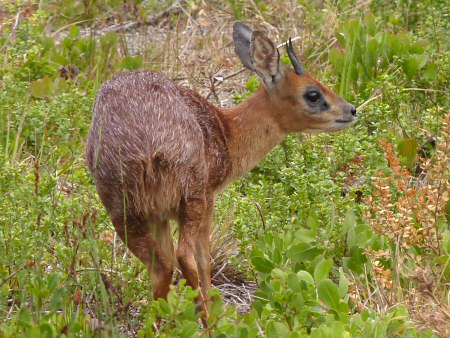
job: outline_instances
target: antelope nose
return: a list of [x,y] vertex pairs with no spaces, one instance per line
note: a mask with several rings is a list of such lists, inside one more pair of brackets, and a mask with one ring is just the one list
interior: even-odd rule
[[357,110],[356,109],[352,104],[351,108],[351,112],[352,116],[357,117]]

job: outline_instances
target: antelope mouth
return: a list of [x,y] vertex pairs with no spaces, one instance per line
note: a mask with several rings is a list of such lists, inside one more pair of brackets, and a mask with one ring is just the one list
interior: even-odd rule
[[343,124],[347,124],[352,123],[357,119],[352,118],[354,119],[342,120],[344,119],[339,119],[335,120],[336,123]]

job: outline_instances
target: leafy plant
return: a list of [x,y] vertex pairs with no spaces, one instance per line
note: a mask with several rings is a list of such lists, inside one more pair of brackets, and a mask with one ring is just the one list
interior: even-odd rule
[[[148,15],[157,15],[172,5],[154,1],[137,2],[64,0],[36,5],[21,1],[7,2],[1,11],[0,54],[2,62],[0,73],[0,313],[0,337],[108,336],[266,337],[381,337],[392,336],[425,337],[448,336],[448,283],[450,274],[449,125],[450,96],[449,1],[398,1],[372,0],[359,7],[351,1],[268,1],[208,3],[185,2],[179,16],[162,14],[161,28],[151,27],[143,40],[149,54],[133,54],[126,50],[130,32],[95,33],[108,25],[133,20],[142,25]],[[218,274],[226,281],[221,265],[238,271],[225,283],[241,293],[213,289],[208,327],[200,327],[194,298],[199,293],[179,281],[166,301],[149,299],[151,283],[144,269],[116,237],[84,164],[84,143],[87,136],[95,92],[102,83],[120,71],[141,68],[161,69],[183,85],[204,85],[205,69],[240,68],[222,47],[231,45],[227,31],[236,18],[259,24],[280,40],[294,34],[306,68],[325,83],[336,83],[339,93],[359,106],[359,120],[348,133],[291,135],[246,177],[230,186],[217,201],[215,223],[223,239],[214,242],[227,248],[211,252],[220,254]],[[246,72],[214,88],[221,101],[239,103],[258,89],[260,81]],[[243,307],[238,301],[242,292],[250,294]],[[162,321],[158,329],[154,325],[158,318]]]
[[342,24],[336,36],[338,42],[343,47],[343,51],[337,48],[331,49],[329,54],[330,60],[341,80],[337,84],[340,94],[348,98],[352,91],[361,91],[358,87],[362,86],[376,78],[381,74],[402,72],[409,79],[422,75],[426,79],[432,79],[437,73],[436,65],[429,62],[429,58],[425,52],[428,42],[424,39],[415,41],[412,34],[403,32],[395,33],[379,30],[374,15],[369,13],[365,15],[363,20],[351,20]]

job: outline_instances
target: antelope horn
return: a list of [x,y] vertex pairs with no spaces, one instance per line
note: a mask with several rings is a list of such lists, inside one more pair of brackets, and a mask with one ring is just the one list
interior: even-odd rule
[[296,74],[301,75],[302,75],[305,73],[304,69],[299,60],[293,48],[292,41],[291,37],[290,37],[288,42],[286,42],[286,46],[288,54],[288,55],[296,73]]

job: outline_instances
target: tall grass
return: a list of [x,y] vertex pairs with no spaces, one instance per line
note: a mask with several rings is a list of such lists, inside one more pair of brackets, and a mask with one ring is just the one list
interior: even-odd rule
[[[7,5],[0,37],[2,66],[0,88],[0,337],[56,336],[206,336],[333,336],[447,336],[449,257],[448,127],[450,60],[448,29],[450,8],[446,1],[424,1],[410,7],[410,2],[375,0],[361,3],[328,1],[244,2],[239,0],[221,3],[185,2],[184,10],[169,16],[161,28],[148,27],[140,55],[130,55],[122,50],[136,43],[124,32],[102,34],[111,21],[137,20],[159,8],[160,3],[137,3],[137,15],[127,17],[126,2],[72,2],[63,9],[63,3],[34,5],[21,1]],[[103,82],[123,70],[143,67],[162,71],[181,84],[198,88],[206,97],[213,89],[222,103],[242,100],[258,87],[246,71],[211,88],[211,78],[224,77],[239,69],[231,43],[231,26],[238,18],[264,30],[281,42],[289,36],[301,37],[294,42],[306,68],[323,82],[336,85],[338,93],[360,106],[359,121],[348,133],[291,136],[246,177],[232,185],[217,201],[213,254],[219,272],[216,284],[224,293],[213,290],[210,328],[199,328],[193,300],[196,294],[180,280],[167,301],[151,301],[151,283],[144,268],[118,239],[99,200],[84,161],[84,146],[90,122],[94,95]],[[60,80],[62,67],[80,70]],[[158,315],[165,320],[159,331],[154,331],[153,323]],[[66,15],[55,15],[61,8]]]

